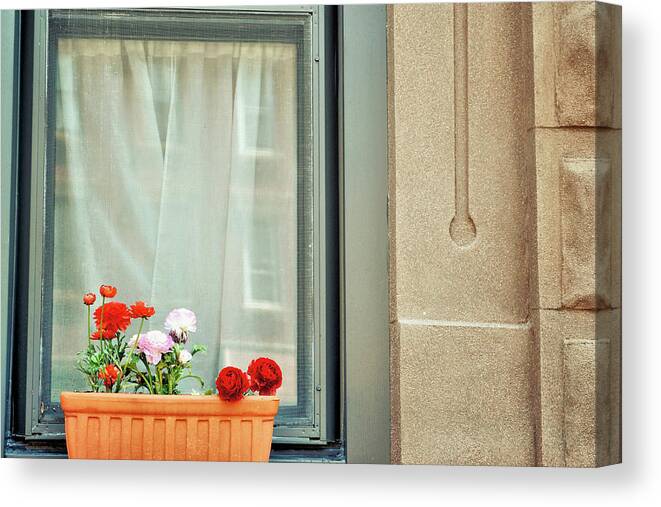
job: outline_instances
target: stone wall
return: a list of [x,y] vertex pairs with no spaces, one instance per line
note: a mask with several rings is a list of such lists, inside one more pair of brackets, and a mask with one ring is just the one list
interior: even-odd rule
[[595,466],[619,461],[620,127],[620,8],[588,2],[582,3],[393,5],[388,15],[390,191],[389,195],[393,462],[501,465]]

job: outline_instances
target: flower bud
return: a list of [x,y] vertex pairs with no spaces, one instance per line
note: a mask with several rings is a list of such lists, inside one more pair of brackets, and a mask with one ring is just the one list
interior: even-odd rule
[[83,303],[88,306],[92,305],[96,301],[96,297],[95,294],[90,292],[90,293],[85,294],[83,297]]
[[117,288],[113,286],[109,285],[101,285],[99,291],[102,296],[108,298],[113,298],[117,293]]
[[181,365],[185,364],[191,361],[192,357],[192,354],[187,350],[183,349],[179,352],[177,360]]

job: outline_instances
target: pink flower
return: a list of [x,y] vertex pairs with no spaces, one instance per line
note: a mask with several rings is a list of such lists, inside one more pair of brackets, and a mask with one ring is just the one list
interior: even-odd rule
[[[174,344],[171,336],[156,330],[141,334],[137,343],[137,347],[140,352],[144,353],[146,358],[149,363],[155,365],[159,363],[162,357],[162,354],[169,352],[172,348]],[[138,336],[135,334],[127,345],[132,348]]]

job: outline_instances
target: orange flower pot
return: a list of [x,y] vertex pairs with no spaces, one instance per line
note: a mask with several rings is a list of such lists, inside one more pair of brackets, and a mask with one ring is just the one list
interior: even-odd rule
[[61,392],[61,404],[65,417],[65,428],[68,457],[76,459],[189,460],[194,461],[245,461],[268,462],[271,447],[274,418],[278,411],[279,398],[267,396],[249,396],[237,402],[224,402],[216,396],[131,394],[119,393],[85,393]]

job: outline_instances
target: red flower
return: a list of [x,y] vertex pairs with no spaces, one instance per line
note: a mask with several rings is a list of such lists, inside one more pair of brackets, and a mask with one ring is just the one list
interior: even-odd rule
[[155,314],[155,308],[146,306],[143,301],[138,301],[131,306],[129,311],[131,318],[135,319],[140,318],[149,318]]
[[[103,332],[103,338],[106,339],[113,339],[117,331],[113,331],[112,329],[106,328],[105,328]],[[90,337],[93,340],[99,340],[100,336],[100,333],[98,329],[94,331]]]
[[[109,302],[97,308],[94,312],[94,319],[98,330],[103,325],[103,337],[106,338],[108,333],[113,336],[119,331],[125,331],[130,324],[131,319],[129,310],[125,304],[120,302]],[[101,316],[103,313],[103,322],[101,322]]]
[[277,388],[281,387],[282,383],[282,374],[281,369],[275,361],[269,358],[259,358],[252,361],[248,368],[248,374],[250,377],[250,388],[261,395],[266,396],[275,396]]
[[88,306],[92,305],[96,300],[96,298],[95,294],[90,292],[90,293],[85,294],[83,297],[83,303]]
[[109,364],[104,367],[100,369],[98,374],[98,378],[102,380],[105,386],[109,388],[116,382],[120,374],[119,368],[113,364]]
[[245,373],[238,368],[230,366],[227,366],[220,371],[216,381],[216,385],[220,398],[226,401],[237,401],[241,400],[244,394],[249,388],[249,382]]
[[108,285],[101,285],[99,291],[102,296],[108,298],[112,298],[117,294],[117,290],[114,286]]

